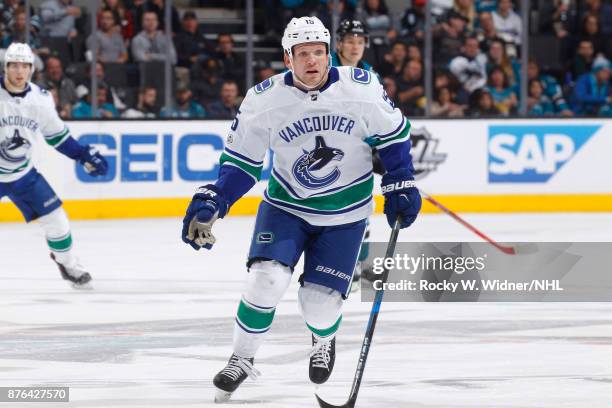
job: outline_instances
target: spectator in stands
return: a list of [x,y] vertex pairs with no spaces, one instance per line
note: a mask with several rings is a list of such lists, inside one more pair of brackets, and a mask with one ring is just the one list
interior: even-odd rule
[[266,64],[264,64],[259,67],[256,71],[255,75],[255,79],[256,83],[259,83],[275,75],[277,73],[271,67]]
[[500,38],[493,22],[493,18],[491,13],[487,12],[484,12],[479,15],[479,27],[476,31],[477,38],[480,44],[480,48],[484,53],[488,52],[490,45],[491,41],[499,40]]
[[[13,11],[12,17],[3,35],[1,48],[7,48],[11,43],[15,42],[26,43],[26,15],[25,10],[22,6]],[[40,40],[38,34],[40,27],[38,18],[30,19],[29,45],[34,51],[40,47]]]
[[537,116],[553,115],[555,112],[554,104],[550,98],[544,94],[541,82],[536,79],[529,80],[528,89],[528,115]]
[[158,30],[158,24],[157,13],[150,11],[144,13],[142,22],[143,30],[134,37],[132,43],[132,54],[135,62],[164,61],[169,58],[172,64],[176,64],[176,52],[172,42],[168,42],[166,36],[162,31]]
[[[104,65],[99,60],[96,64],[95,72],[98,83],[102,83],[106,88],[106,95],[107,101],[113,105],[117,109],[122,111],[127,107],[125,102],[127,95],[127,89],[122,87],[115,87],[108,84],[106,80]],[[85,87],[85,89],[89,89],[91,82],[91,64],[88,64],[86,71],[86,77],[81,81],[77,83],[77,89]]]
[[466,19],[460,14],[452,10],[447,14],[446,21],[434,27],[433,34],[435,43],[434,46],[435,51],[433,58],[436,66],[440,67],[445,66],[454,58],[460,55],[460,51],[465,39],[465,35]]
[[487,72],[489,75],[493,67],[497,66],[502,68],[511,86],[519,86],[520,70],[520,65],[514,58],[510,58],[507,54],[504,42],[500,39],[496,39],[490,43],[489,50],[487,57]]
[[575,1],[569,0],[555,0],[553,1],[539,2],[538,7],[539,11],[538,18],[539,33],[544,34],[554,34],[559,40],[567,37],[571,37],[572,33],[576,31],[576,25],[577,11],[575,5]]
[[100,24],[100,28],[90,35],[87,41],[87,46],[89,52],[93,52],[94,41],[97,41],[97,59],[104,63],[117,63],[122,64],[127,63],[128,55],[124,40],[120,33],[113,14],[110,10],[101,11]]
[[130,11],[125,6],[123,0],[103,0],[101,8],[98,14],[98,25],[101,25],[101,16],[104,11],[112,11],[116,24],[117,24],[115,28],[119,30],[124,40],[129,40],[135,36],[135,26],[134,17]]
[[594,49],[593,44],[590,40],[584,39],[579,42],[575,55],[572,62],[571,70],[574,80],[583,74],[591,71],[592,65],[595,58],[595,53]]
[[366,52],[366,60],[370,61],[375,67],[382,62],[389,44],[396,39],[397,33],[394,29],[392,20],[389,14],[388,8],[384,0],[365,0],[365,2],[362,13],[355,16],[355,18],[363,22],[368,30],[370,37],[370,46]]
[[452,9],[463,16],[466,20],[466,29],[470,34],[474,31],[477,21],[477,15],[475,6],[473,0],[454,0]]
[[410,116],[422,116],[424,112],[423,107],[425,106],[424,93],[424,85],[422,73],[422,66],[421,62],[414,60],[408,60],[405,64],[402,70],[402,75],[397,82],[398,92],[399,106],[405,115]]
[[518,99],[509,82],[508,77],[503,69],[499,66],[495,66],[490,71],[487,83],[487,89],[493,99],[495,106],[501,114],[507,116],[516,109],[518,103]]
[[582,22],[582,30],[578,38],[578,42],[585,40],[590,40],[594,48],[594,52],[597,56],[597,54],[605,52],[606,40],[600,32],[600,26],[599,21],[597,15],[591,14],[586,14]]
[[392,101],[395,106],[399,106],[400,102],[398,98],[398,92],[397,83],[395,78],[391,76],[385,76],[382,80],[383,87],[386,93],[388,98]]
[[421,50],[418,45],[413,43],[414,44],[408,44],[407,49],[407,59],[412,60],[417,60],[421,62],[423,61]]
[[521,18],[513,9],[512,0],[499,0],[497,10],[492,13],[493,21],[496,29],[500,36],[507,42],[519,45],[521,44],[522,23]]
[[175,92],[175,103],[173,108],[169,111],[164,108],[161,112],[161,117],[168,118],[203,118],[207,116],[203,106],[192,100],[192,92],[188,87],[178,86]]
[[462,54],[451,61],[450,66],[450,71],[460,82],[465,90],[470,94],[476,90],[485,86],[487,81],[486,68],[487,56],[480,52],[478,41],[475,37],[468,37],[461,49]]
[[196,15],[193,11],[188,11],[183,15],[182,22],[182,31],[175,35],[174,42],[178,58],[177,62],[177,66],[189,69],[200,59],[204,59],[210,56],[211,52],[211,47],[198,26],[198,21]]
[[13,19],[15,11],[21,6],[22,0],[5,0],[0,3],[0,34],[9,29],[9,27]]
[[580,115],[588,115],[609,114],[612,109],[612,100],[610,84],[610,62],[604,57],[601,56],[596,58],[591,72],[584,74],[578,78],[575,85],[572,103],[574,112]]
[[52,96],[54,100],[55,107],[58,114],[62,119],[71,119],[71,112],[72,108],[70,104],[62,105],[60,102],[59,97],[59,93],[57,88],[49,88],[49,92]]
[[150,119],[157,118],[160,113],[160,108],[157,99],[157,88],[150,86],[146,86],[140,90],[138,97],[138,101],[136,106],[125,111],[121,116],[124,118],[134,119],[143,118]]
[[452,8],[453,4],[453,0],[431,0],[431,8],[435,21],[443,21],[444,17]]
[[[52,56],[47,59],[45,69],[37,84],[47,90],[56,89],[58,94],[59,107],[61,107],[60,112],[68,110],[69,111],[78,100],[75,83],[69,78],[65,76],[61,61],[58,57]],[[71,116],[60,116],[65,119]]]
[[485,12],[489,13],[494,11],[497,7],[497,0],[475,0],[475,4],[476,12],[479,14]]
[[220,99],[211,103],[207,107],[208,117],[218,119],[233,119],[236,115],[240,103],[239,98],[239,90],[237,82],[230,80],[224,81],[221,87]]
[[[107,85],[102,82],[99,82],[97,90],[97,100],[98,106],[96,118],[107,118],[107,119],[119,117],[119,113],[113,104],[107,101],[107,93],[108,89]],[[88,88],[80,84],[77,91],[80,95],[80,101],[72,108],[72,118],[94,118],[91,102],[91,96]]]
[[222,81],[221,76],[221,70],[218,61],[214,58],[209,58],[201,64],[198,64],[192,72],[191,88],[194,94],[194,98],[202,105],[205,106],[218,98],[221,88]]
[[[316,16],[321,20],[323,24],[331,30],[332,24],[333,7],[334,3],[333,1],[327,1],[326,3],[322,1]],[[338,0],[337,14],[339,17],[339,21],[350,20],[354,19],[354,11],[347,9],[346,5],[344,0]]]
[[[4,0],[0,2],[0,37],[4,32],[12,30],[12,25],[15,21],[17,12],[22,11],[25,13],[26,8],[25,5],[25,0]],[[30,24],[37,29],[36,34],[40,29],[40,20],[39,16],[35,14],[34,10],[31,6],[29,11],[30,19]],[[22,43],[26,41],[18,41]]]
[[[552,27],[555,35],[560,43],[560,60],[563,61],[570,59],[573,53],[574,41],[572,33],[576,32],[577,11],[574,4],[569,0],[555,0],[554,4],[555,10],[552,16]],[[539,15],[544,19],[546,18],[541,11]]]
[[435,117],[463,117],[464,111],[467,107],[458,104],[453,101],[452,93],[448,87],[444,87],[436,91],[435,99],[432,104],[431,109],[431,115]]
[[496,108],[492,97],[486,88],[482,88],[477,90],[470,95],[470,99],[469,116],[474,117],[492,117],[499,116],[500,112]]
[[[140,32],[142,27],[144,30],[144,15],[148,12],[153,12],[156,14],[160,30],[165,31],[165,0],[147,0],[145,1],[136,1],[133,3],[138,3],[132,8],[136,23],[136,32]],[[181,23],[178,11],[173,5],[171,8],[171,23],[173,35],[176,35],[181,29]]]
[[126,0],[126,9],[132,15],[134,25],[133,29],[134,34],[138,33],[138,32],[142,31],[142,20],[144,9],[144,5],[147,0]]
[[78,35],[75,25],[76,18],[81,16],[81,8],[72,5],[72,0],[47,0],[42,3],[40,7],[40,12],[42,23],[42,35],[52,37],[73,38]]
[[607,38],[612,34],[612,5],[609,1],[603,2],[600,0],[586,0],[582,3],[584,7],[581,14],[582,19],[587,14],[597,15],[600,24],[602,35]]
[[385,54],[383,63],[380,64],[377,71],[383,76],[392,76],[396,78],[401,76],[402,70],[403,67],[407,58],[407,47],[405,43],[398,41],[393,44],[389,52]]
[[539,66],[535,60],[530,60],[528,64],[528,80],[538,79],[541,82],[544,94],[551,99],[554,105],[556,113],[562,116],[573,116],[573,112],[569,108],[567,103],[564,98],[562,90],[556,79],[549,75],[540,74]]
[[245,77],[245,62],[244,57],[238,54],[234,50],[234,43],[231,34],[219,34],[217,40],[218,45],[216,58],[218,61],[221,68],[222,76],[223,79],[229,79],[237,81],[239,84],[243,84]]
[[426,0],[413,0],[412,7],[407,8],[400,17],[398,37],[399,39],[404,41],[413,40],[420,42],[424,42],[424,30],[425,20]]
[[469,97],[469,93],[465,91],[463,87],[455,76],[450,72],[446,70],[440,70],[435,73],[434,78],[434,94],[436,94],[443,88],[448,88],[451,93],[453,101],[461,105],[467,105]]

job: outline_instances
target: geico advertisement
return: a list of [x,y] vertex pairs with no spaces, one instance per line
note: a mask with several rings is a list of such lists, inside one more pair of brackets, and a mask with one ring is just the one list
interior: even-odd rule
[[[72,136],[83,144],[89,144],[98,148],[108,161],[109,169],[105,176],[93,177],[86,173],[82,166],[61,155],[45,152],[40,168],[48,171],[50,180],[64,198],[131,198],[186,197],[192,195],[196,187],[216,180],[219,169],[219,159],[224,147],[224,141],[232,121],[155,121],[153,122],[72,122],[68,123]],[[268,180],[271,170],[271,160],[266,156],[261,180]],[[265,186],[263,182],[252,189],[251,194],[259,195]]]
[[[411,138],[416,180],[425,191],[434,194],[481,194],[612,193],[612,164],[608,156],[612,149],[612,121],[586,120],[460,120],[412,121]],[[92,178],[77,164],[59,154],[45,151],[38,164],[64,198],[188,197],[196,186],[215,180],[219,169],[218,162],[231,121],[154,121],[150,122],[69,122],[71,133],[79,142],[96,145],[109,161],[109,172],[105,177]],[[271,170],[271,158],[266,156],[262,180],[248,195],[261,195]]]

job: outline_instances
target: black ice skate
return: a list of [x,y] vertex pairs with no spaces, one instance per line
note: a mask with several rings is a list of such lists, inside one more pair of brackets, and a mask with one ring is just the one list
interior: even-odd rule
[[253,366],[254,358],[243,358],[233,354],[228,362],[228,364],[214,377],[213,382],[216,388],[218,389],[215,398],[215,402],[218,403],[225,402],[230,399],[232,394],[248,376],[255,380],[260,373]]
[[309,376],[311,381],[316,384],[322,384],[327,381],[333,369],[335,360],[335,337],[330,340],[324,340],[316,339],[313,335],[312,337],[313,349],[311,353],[309,372]]
[[50,254],[52,260],[56,263],[60,271],[61,275],[63,279],[72,282],[72,286],[76,288],[91,288],[89,284],[91,280],[91,275],[87,272],[82,270],[82,268],[78,263],[76,267],[68,268],[63,265],[57,261],[53,253]]

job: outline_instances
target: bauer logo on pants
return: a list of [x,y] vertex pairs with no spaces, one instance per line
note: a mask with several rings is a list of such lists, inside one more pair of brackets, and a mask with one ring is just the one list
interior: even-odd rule
[[543,125],[537,126],[520,125],[516,126],[489,126],[488,149],[488,180],[492,183],[544,183],[550,180],[565,164],[571,160],[586,143],[601,127],[600,125],[577,125],[571,126]]

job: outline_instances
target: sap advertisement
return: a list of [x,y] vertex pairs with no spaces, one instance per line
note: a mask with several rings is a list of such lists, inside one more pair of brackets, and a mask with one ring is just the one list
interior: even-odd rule
[[[524,120],[412,120],[412,153],[419,187],[432,194],[466,195],[473,194],[541,194],[612,193],[612,120]],[[49,148],[40,149],[34,160],[64,199],[187,197],[191,195],[195,187],[215,179],[219,169],[218,162],[231,121],[186,121],[110,122],[69,122],[71,133],[79,141],[97,146],[109,161],[109,172],[105,177],[91,178],[80,166]],[[248,195],[260,196],[271,169],[270,154],[264,161],[263,180]]]

